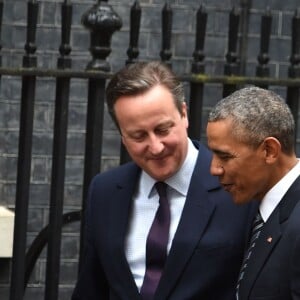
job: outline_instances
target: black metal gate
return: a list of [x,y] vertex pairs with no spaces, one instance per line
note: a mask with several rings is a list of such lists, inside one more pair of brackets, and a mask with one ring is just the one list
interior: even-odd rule
[[[107,1],[99,1],[82,16],[82,23],[90,32],[90,48],[91,60],[85,69],[81,71],[72,69],[72,61],[70,40],[72,19],[72,1],[65,0],[61,5],[61,43],[58,51],[57,68],[53,69],[38,68],[35,39],[37,27],[39,2],[34,0],[28,0],[27,5],[27,37],[23,59],[23,65],[17,68],[0,67],[0,76],[11,76],[22,79],[21,86],[21,102],[16,189],[15,208],[15,224],[13,253],[10,288],[10,300],[22,300],[31,273],[42,250],[47,246],[45,290],[44,299],[51,300],[58,300],[62,228],[67,223],[79,221],[84,224],[83,214],[88,185],[92,177],[101,170],[101,159],[103,144],[103,123],[105,111],[104,100],[105,84],[112,74],[107,59],[111,51],[111,40],[113,33],[121,28],[123,22]],[[238,30],[240,22],[245,23],[245,11],[233,6],[229,16],[228,45],[224,61],[224,72],[219,76],[211,76],[205,73],[205,55],[204,50],[208,12],[202,4],[196,13],[195,47],[191,56],[191,69],[189,74],[178,74],[188,90],[190,119],[189,136],[194,139],[202,139],[204,89],[205,85],[214,84],[221,86],[224,97],[243,85],[252,84],[267,88],[277,86],[286,89],[286,99],[291,108],[297,124],[299,107],[300,71],[300,9],[296,10],[292,20],[291,34],[292,38],[289,70],[285,79],[270,78],[269,61],[269,44],[271,33],[272,16],[268,8],[261,19],[261,40],[255,76],[251,77],[243,76],[241,56],[238,50],[238,43],[247,39],[246,33]],[[30,183],[32,148],[33,120],[37,78],[56,78],[55,111],[53,137],[49,224],[39,232],[35,239],[27,250],[27,232],[28,210],[30,199]],[[86,80],[88,93],[87,98],[87,110],[85,138],[85,150],[82,201],[82,210],[63,213],[64,201],[65,167],[70,81],[75,78]],[[162,46],[159,59],[172,66],[172,43],[173,9],[167,0],[161,12],[162,24]],[[142,9],[138,0],[131,5],[130,18],[130,33],[126,64],[133,63],[139,59],[139,34]],[[122,146],[120,152],[120,164],[130,159]],[[2,22],[3,2],[0,0],[0,13]]]

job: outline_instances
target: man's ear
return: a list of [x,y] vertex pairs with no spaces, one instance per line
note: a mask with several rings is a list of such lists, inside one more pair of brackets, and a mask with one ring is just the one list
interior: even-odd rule
[[278,158],[281,152],[281,143],[276,138],[272,137],[267,137],[263,142],[263,149],[265,157],[266,163],[271,164],[275,162]]
[[188,115],[188,108],[186,102],[182,102],[181,104],[182,108],[181,107],[182,111],[183,116],[187,117]]
[[124,146],[126,144],[125,141],[124,137],[121,133],[121,141],[123,144]]
[[188,108],[186,102],[183,102],[182,105],[182,118],[184,118],[186,123],[186,128],[188,128],[189,124],[188,112]]

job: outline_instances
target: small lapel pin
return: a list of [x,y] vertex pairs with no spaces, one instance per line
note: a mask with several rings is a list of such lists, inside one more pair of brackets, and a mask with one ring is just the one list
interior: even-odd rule
[[272,237],[270,235],[267,239],[267,242],[270,243],[272,242]]

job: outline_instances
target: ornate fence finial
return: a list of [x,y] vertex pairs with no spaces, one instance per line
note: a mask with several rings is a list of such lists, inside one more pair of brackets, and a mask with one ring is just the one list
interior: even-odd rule
[[108,72],[110,70],[110,66],[106,59],[111,51],[111,39],[114,32],[122,27],[122,21],[121,19],[109,4],[105,3],[108,1],[99,1],[93,7],[83,14],[82,19],[82,24],[91,31],[91,42],[90,51],[92,55],[92,59],[87,66],[87,69],[95,69]]
[[[237,7],[233,7],[233,8],[230,13],[229,20],[228,43],[228,50],[226,56],[226,62],[224,68],[224,74],[228,76],[234,76],[239,74],[239,67],[237,51],[237,46],[239,27],[240,15],[240,11]],[[237,88],[236,84],[224,84],[223,89],[223,97],[225,97],[232,93]]]
[[289,68],[289,77],[293,78],[300,77],[300,8],[296,9],[296,10],[292,20],[292,46],[290,60],[291,64]]
[[206,31],[207,17],[207,11],[206,13],[205,8],[201,3],[200,7],[197,12],[196,19],[196,42],[195,49],[193,53],[194,60],[192,64],[192,73],[203,73],[204,71],[204,65],[203,61],[205,57],[203,49],[204,49],[204,44]]
[[27,24],[27,39],[24,48],[26,52],[26,53],[23,58],[23,66],[26,67],[35,67],[37,63],[37,58],[35,54],[37,48],[35,43],[36,37],[37,20],[38,14],[38,4],[36,0],[32,0],[27,2],[28,9]]
[[71,28],[72,18],[72,6],[69,0],[65,0],[61,7],[61,14],[62,18],[64,21],[61,25],[61,44],[59,48],[60,57],[58,59],[58,68],[71,68],[71,60],[69,56],[70,53],[72,49],[71,50],[70,39]]
[[[291,25],[292,33],[292,43],[291,48],[290,65],[288,71],[288,76],[291,78],[300,78],[300,8],[297,8],[292,19],[292,27]],[[295,124],[295,128],[298,128],[299,120],[298,122],[299,110],[299,104],[300,91],[299,87],[291,86],[287,88],[287,95],[286,100],[292,112],[294,118]],[[294,140],[296,144],[297,138],[297,131],[295,131],[295,138]]]
[[256,75],[261,77],[265,77],[269,76],[269,68],[267,64],[268,64],[269,60],[269,54],[268,56],[270,38],[271,32],[272,20],[272,16],[269,7],[266,10],[265,14],[262,16],[261,27],[260,49],[260,53],[257,58],[259,63],[256,70]]
[[228,43],[228,51],[226,55],[225,74],[226,75],[236,75],[238,74],[237,53],[237,45],[238,35],[239,25],[240,15],[240,11],[237,7],[233,7],[233,8],[230,13],[229,22]]
[[172,53],[170,49],[171,47],[172,22],[173,12],[171,7],[168,1],[166,1],[166,3],[162,11],[162,49],[160,53],[161,60],[170,66],[171,66],[170,62],[171,56],[172,58]]
[[127,52],[128,57],[127,64],[134,63],[139,54],[138,46],[139,34],[140,27],[141,13],[141,8],[139,2],[140,1],[135,1],[132,7],[131,6],[130,17],[130,44],[128,49]]
[[[0,0],[0,52],[2,48],[2,27],[3,11],[3,0]],[[0,54],[0,66],[2,66],[2,57]]]

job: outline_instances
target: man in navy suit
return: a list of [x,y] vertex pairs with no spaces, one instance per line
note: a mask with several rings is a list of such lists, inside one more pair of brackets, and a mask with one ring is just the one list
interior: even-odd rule
[[250,213],[248,207],[236,207],[216,179],[209,172],[211,153],[206,147],[197,142],[193,142],[187,137],[188,115],[182,85],[170,68],[160,62],[141,62],[127,66],[115,74],[110,81],[106,91],[108,109],[120,132],[122,141],[133,161],[98,175],[93,179],[90,186],[86,218],[85,253],[79,278],[72,297],[73,300],[101,300],[142,300],[141,290],[146,272],[146,242],[148,233],[158,206],[158,195],[153,186],[158,181],[166,183],[171,217],[168,241],[166,248],[167,257],[155,293],[146,299],[167,300],[233,300],[235,296],[235,285],[242,260],[248,220]]
[[240,273],[237,283],[237,300],[251,299],[270,300],[300,300],[300,167],[300,163],[296,156],[294,142],[295,136],[294,119],[288,106],[280,96],[271,91],[255,87],[247,87],[236,92],[220,101],[210,113],[208,119],[207,131],[208,143],[214,154],[211,164],[211,174],[218,176],[223,187],[232,194],[235,204],[245,204],[252,200],[259,203],[258,214],[263,222],[256,222],[253,231]]

